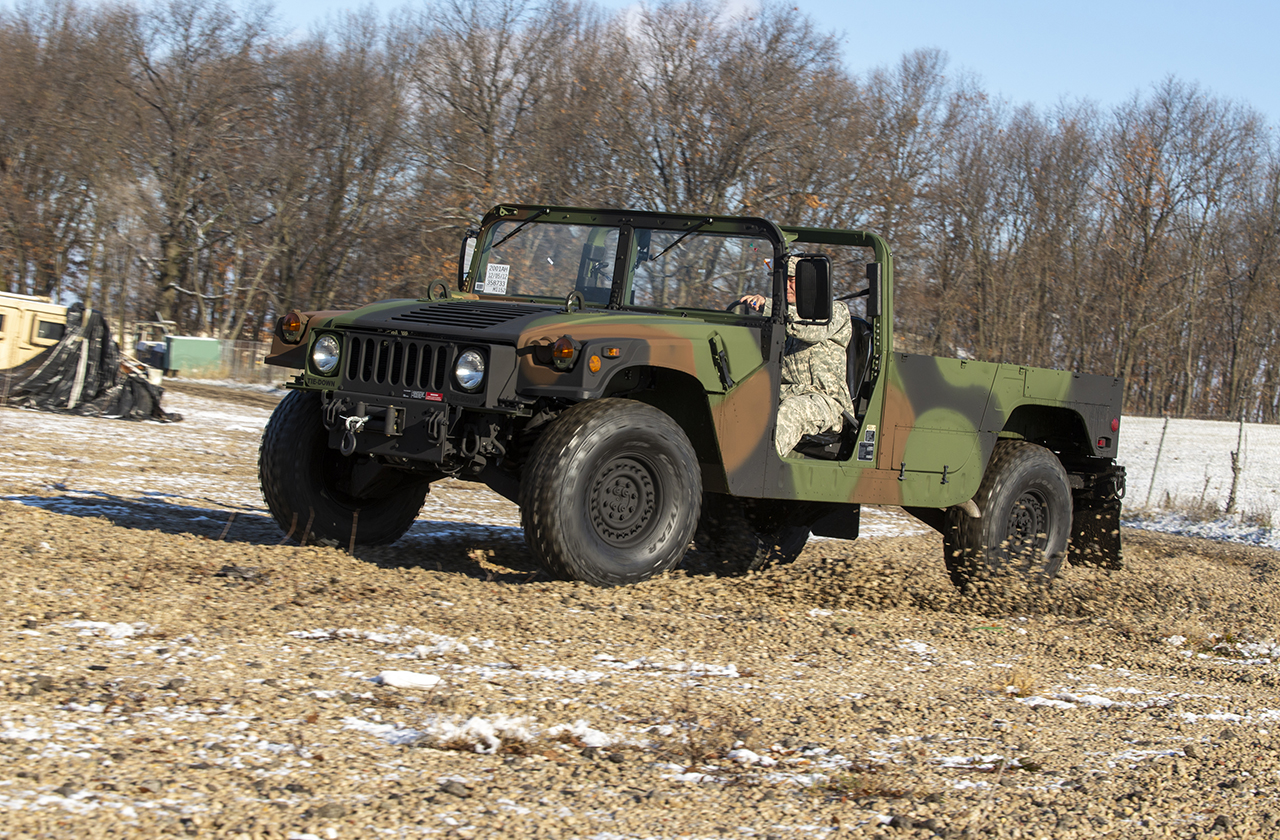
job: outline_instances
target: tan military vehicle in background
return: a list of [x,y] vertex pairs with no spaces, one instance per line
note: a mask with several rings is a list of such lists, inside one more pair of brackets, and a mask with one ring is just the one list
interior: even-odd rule
[[0,292],[0,370],[14,368],[33,358],[49,348],[58,344],[65,332],[67,316],[67,308],[54,303],[48,298],[4,292]]

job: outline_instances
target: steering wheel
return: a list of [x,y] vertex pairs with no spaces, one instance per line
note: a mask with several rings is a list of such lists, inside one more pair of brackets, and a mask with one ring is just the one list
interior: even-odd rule
[[728,312],[732,312],[738,307],[742,306],[744,310],[744,314],[749,313],[751,310],[750,304],[745,300],[740,299],[732,302],[727,306],[726,306],[724,311]]

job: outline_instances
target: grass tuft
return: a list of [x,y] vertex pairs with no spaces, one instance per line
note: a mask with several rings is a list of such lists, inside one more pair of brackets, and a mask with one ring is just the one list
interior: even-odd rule
[[1021,667],[1016,667],[1009,671],[1004,671],[993,675],[992,691],[1009,696],[1023,698],[1033,696],[1039,692],[1041,685],[1038,676]]
[[823,783],[812,786],[809,790],[813,795],[842,800],[847,799],[874,798],[897,798],[908,797],[911,793],[911,788],[897,774],[886,771],[878,767],[868,765],[852,767],[848,770],[835,773],[828,777]]

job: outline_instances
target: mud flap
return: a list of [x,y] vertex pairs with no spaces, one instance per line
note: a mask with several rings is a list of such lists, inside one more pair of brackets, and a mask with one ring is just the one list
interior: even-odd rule
[[1074,565],[1086,565],[1115,570],[1123,569],[1120,529],[1121,502],[1124,494],[1124,467],[1113,467],[1111,471],[1102,475],[1089,491],[1075,494],[1072,529],[1068,550],[1068,561]]
[[848,540],[856,539],[859,533],[860,517],[860,505],[854,504],[841,504],[812,523],[810,527],[811,534],[818,536]]

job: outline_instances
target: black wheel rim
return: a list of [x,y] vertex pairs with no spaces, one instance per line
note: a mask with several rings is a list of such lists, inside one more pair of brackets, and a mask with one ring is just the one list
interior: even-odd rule
[[621,548],[630,547],[645,539],[652,529],[660,499],[660,485],[653,471],[641,460],[629,457],[611,459],[599,469],[590,486],[589,511],[592,526],[601,539],[613,546]]
[[1007,535],[1009,549],[1015,554],[1028,554],[1034,551],[1042,552],[1048,547],[1048,537],[1050,528],[1048,503],[1044,496],[1032,491],[1025,491],[1014,503],[1010,512]]

